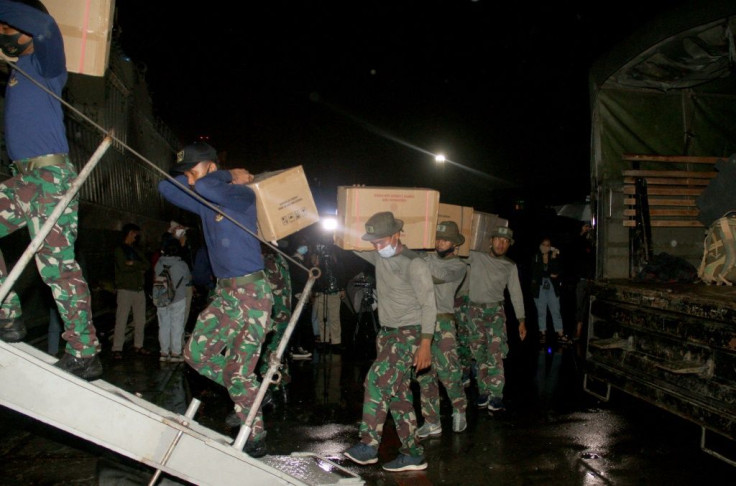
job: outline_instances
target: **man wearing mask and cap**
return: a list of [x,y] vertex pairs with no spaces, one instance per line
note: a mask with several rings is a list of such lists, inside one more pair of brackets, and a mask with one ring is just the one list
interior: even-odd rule
[[477,404],[478,408],[487,408],[491,412],[504,410],[503,393],[505,378],[503,361],[509,350],[508,345],[506,319],[504,308],[504,290],[507,289],[519,324],[518,330],[521,340],[525,339],[526,335],[524,302],[516,264],[505,255],[514,242],[512,229],[505,227],[498,227],[492,232],[491,239],[490,253],[471,251],[467,260],[470,266],[469,273],[469,321],[468,338],[471,352],[478,366],[478,395]]
[[[158,188],[163,197],[176,206],[199,215],[212,269],[217,281],[213,299],[199,315],[190,338],[184,350],[185,361],[202,375],[225,387],[234,403],[240,422],[244,423],[256,398],[260,384],[254,372],[269,325],[273,299],[270,287],[264,272],[264,264],[256,228],[256,195],[248,185],[254,176],[244,169],[218,170],[216,149],[203,142],[196,142],[183,148],[177,155],[177,162],[170,172],[177,182],[190,188],[211,205],[204,204],[167,179],[160,182]],[[263,417],[259,410],[244,450],[253,457],[261,457],[267,453]],[[249,232],[232,222],[230,217],[249,230]],[[214,210],[210,205],[217,207],[219,211]]]
[[397,458],[383,465],[383,469],[392,472],[427,469],[422,447],[416,439],[416,420],[411,389],[412,367],[417,373],[431,365],[431,343],[435,328],[436,308],[432,278],[428,265],[418,254],[402,245],[400,238],[403,221],[396,219],[391,212],[379,212],[370,217],[365,224],[366,233],[361,238],[370,242],[376,252],[354,252],[375,266],[378,312],[381,326],[376,339],[377,356],[365,378],[363,410],[360,432],[361,441],[342,453],[354,462],[363,465],[376,463],[384,424],[390,410],[401,442],[400,454]]
[[433,278],[437,311],[435,331],[431,346],[432,364],[430,368],[416,374],[420,392],[420,402],[424,423],[417,431],[417,438],[442,435],[442,426],[440,420],[440,391],[438,381],[443,385],[452,405],[453,432],[463,432],[467,426],[466,414],[467,400],[462,382],[462,371],[458,357],[454,311],[454,298],[456,291],[465,277],[467,265],[456,256],[456,249],[465,242],[464,236],[460,233],[456,223],[452,221],[444,221],[437,224],[435,247],[436,252],[425,256]]

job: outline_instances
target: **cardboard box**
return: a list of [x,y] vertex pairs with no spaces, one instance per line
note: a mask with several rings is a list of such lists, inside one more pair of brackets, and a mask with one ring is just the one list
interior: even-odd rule
[[487,252],[490,251],[490,244],[491,234],[496,227],[503,226],[508,227],[508,220],[501,218],[495,214],[474,211],[470,244],[470,250]]
[[288,169],[264,173],[256,175],[254,182],[249,185],[255,192],[257,199],[257,214],[259,234],[264,240],[271,241],[278,240],[290,235],[318,221],[319,215],[302,166],[298,166]]
[[444,203],[440,203],[438,213],[438,223],[445,221],[452,221],[456,223],[461,233],[465,238],[465,243],[458,248],[458,256],[468,256],[471,247],[470,245],[472,234],[473,217],[474,211],[472,207],[466,207]]
[[43,0],[44,4],[52,17],[56,20],[64,39],[67,68],[69,72],[96,76],[104,76],[108,65],[115,6],[115,0]]
[[334,237],[335,245],[346,250],[374,250],[370,243],[361,239],[365,231],[365,222],[376,212],[391,211],[397,219],[401,219],[404,223],[401,240],[407,247],[417,249],[434,249],[439,202],[439,191],[423,188],[338,186],[337,209],[338,226]]

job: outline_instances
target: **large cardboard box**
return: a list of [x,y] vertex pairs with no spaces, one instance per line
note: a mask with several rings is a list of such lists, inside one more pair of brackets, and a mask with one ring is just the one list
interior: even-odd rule
[[470,247],[470,243],[472,235],[472,229],[474,209],[469,207],[440,203],[438,213],[438,223],[445,221],[452,221],[456,223],[461,233],[465,238],[465,243],[458,248],[458,256],[469,256]]
[[256,175],[254,182],[249,185],[255,192],[257,199],[257,212],[259,236],[268,241],[278,240],[290,235],[318,221],[319,215],[302,166],[297,166],[289,169],[264,173]]
[[401,240],[407,247],[415,249],[434,249],[439,202],[439,191],[424,188],[380,187],[338,186],[337,199],[337,207],[338,227],[335,232],[334,241],[337,246],[346,250],[373,250],[372,244],[361,239],[365,231],[365,222],[376,212],[391,211],[397,219],[401,219],[404,223]]
[[485,252],[490,251],[490,244],[491,234],[496,227],[503,226],[508,227],[508,220],[501,218],[495,214],[474,211],[470,244],[470,249],[472,250]]
[[115,0],[42,0],[44,4],[52,17],[56,20],[64,39],[67,68],[69,72],[103,77],[108,66],[115,5]]

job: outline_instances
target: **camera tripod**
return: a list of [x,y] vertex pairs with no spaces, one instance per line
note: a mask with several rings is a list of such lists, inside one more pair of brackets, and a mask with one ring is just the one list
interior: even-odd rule
[[379,328],[373,308],[374,299],[372,286],[364,286],[359,310],[357,314],[358,316],[353,337],[353,344],[357,354],[361,354],[368,359],[374,359],[376,354],[375,341]]

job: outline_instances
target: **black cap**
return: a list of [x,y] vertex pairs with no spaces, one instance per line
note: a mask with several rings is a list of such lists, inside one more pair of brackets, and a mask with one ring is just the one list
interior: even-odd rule
[[176,164],[170,170],[171,175],[180,174],[191,169],[199,163],[205,161],[211,161],[217,163],[217,153],[215,149],[207,143],[198,141],[186,146],[177,153]]

